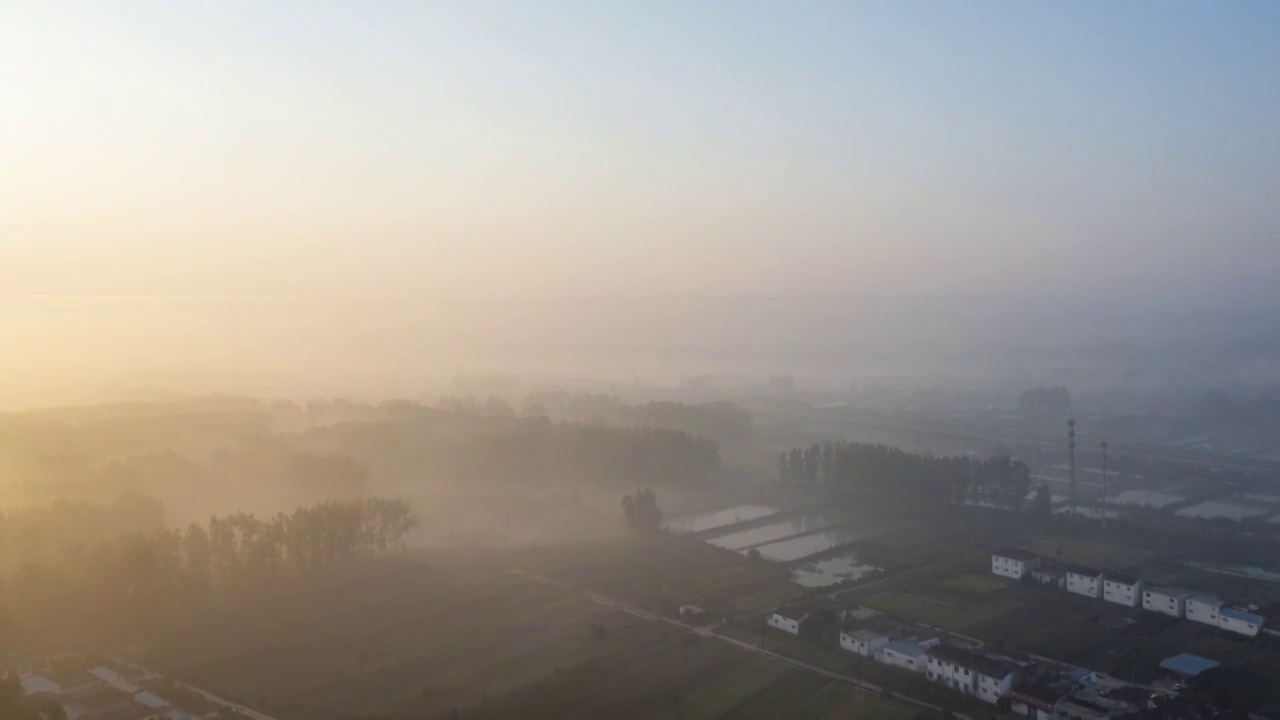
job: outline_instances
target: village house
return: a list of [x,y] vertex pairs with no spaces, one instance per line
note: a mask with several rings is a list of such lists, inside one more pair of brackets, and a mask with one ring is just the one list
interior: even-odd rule
[[1055,715],[1065,720],[1111,720],[1130,714],[1134,711],[1127,702],[1102,696],[1090,691],[1078,691],[1061,698],[1055,706]]
[[1001,698],[1010,694],[1014,686],[1018,669],[1015,665],[960,648],[940,645],[929,650],[927,654],[926,673],[930,680],[994,704]]
[[935,639],[920,641],[903,639],[891,641],[875,652],[874,659],[881,663],[915,672],[925,672],[925,654],[928,649],[937,645],[939,641]]
[[1093,598],[1101,598],[1103,583],[1102,572],[1086,566],[1076,565],[1069,565],[1066,569],[1066,590],[1075,594]]
[[1065,588],[1066,571],[1064,567],[1058,564],[1043,564],[1032,571],[1031,576],[1034,581],[1042,585],[1050,585],[1059,589]]
[[1185,618],[1194,621],[1214,626],[1220,626],[1220,611],[1224,604],[1222,600],[1212,595],[1201,593],[1194,593],[1185,599]]
[[1142,601],[1142,595],[1144,584],[1142,580],[1135,578],[1112,573],[1105,573],[1103,580],[1103,600],[1128,607],[1137,607]]
[[808,603],[799,603],[791,605],[785,605],[774,610],[767,618],[767,625],[794,635],[799,635],[803,621],[814,612],[815,608]]
[[890,639],[887,635],[867,629],[843,631],[840,634],[840,648],[867,657],[872,657],[879,650],[889,644]]
[[992,572],[997,575],[1015,580],[1020,580],[1040,565],[1041,557],[1025,549],[1018,548],[1000,550],[992,554]]
[[1011,711],[1015,714],[1031,720],[1052,720],[1057,701],[1065,694],[1062,689],[1050,684],[1041,683],[1019,688],[1010,692],[1011,702]]
[[1264,618],[1257,614],[1230,607],[1222,607],[1220,611],[1220,628],[1252,637],[1256,636],[1263,626]]
[[1144,590],[1142,607],[1147,610],[1161,613],[1174,617],[1183,617],[1185,613],[1186,600],[1194,593],[1185,589],[1168,587],[1152,587]]

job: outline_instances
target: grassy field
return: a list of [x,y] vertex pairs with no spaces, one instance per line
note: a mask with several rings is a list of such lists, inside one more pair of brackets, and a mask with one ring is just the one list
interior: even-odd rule
[[1028,549],[1051,558],[1056,557],[1060,549],[1063,562],[1085,565],[1105,570],[1125,571],[1136,567],[1152,559],[1156,554],[1149,550],[1116,543],[1111,543],[1057,536],[1030,536],[1022,539],[1022,545]]
[[724,613],[738,615],[760,612],[801,596],[803,591],[791,582],[788,570],[782,564],[752,561],[735,553],[685,538],[631,536],[605,545],[550,546],[520,551],[513,556],[522,566],[568,583],[626,599],[640,606],[656,610],[687,604],[699,606],[718,616]]
[[254,600],[254,613],[237,612],[211,621],[150,650],[141,660],[186,681],[284,718],[421,717],[475,705],[550,676],[562,669],[632,651],[655,636],[654,624],[603,607],[563,589],[522,579],[507,573],[505,563],[484,557],[391,562]]
[[853,718],[904,720],[918,716],[914,707],[860,691],[842,682],[826,680],[734,649],[714,639],[684,639],[648,647],[609,666],[583,665],[522,689],[477,710],[471,717],[494,720],[517,717],[524,719],[593,720],[604,718],[623,720],[761,720],[784,717],[799,720],[837,720]]

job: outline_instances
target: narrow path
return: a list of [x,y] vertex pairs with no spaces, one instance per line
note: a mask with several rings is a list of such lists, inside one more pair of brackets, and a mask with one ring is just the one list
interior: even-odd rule
[[[920,707],[936,711],[943,711],[940,707],[863,680],[858,677],[833,671],[765,649],[744,641],[721,634],[716,631],[725,622],[709,627],[693,627],[676,620],[641,609],[623,601],[608,597],[544,576],[512,568],[512,574],[534,581],[554,585],[576,593],[591,601],[647,620],[665,623],[700,636],[714,638],[742,650],[794,668],[837,681],[847,683],[866,691],[882,695]],[[951,714],[960,720],[972,720],[968,716],[958,713]]]
[[[211,702],[233,710],[254,720],[278,720],[271,716],[223,698],[202,689],[174,680],[175,685],[198,694]],[[113,663],[129,667],[141,672],[160,677],[170,677],[148,669],[131,662],[116,658],[111,658]]]

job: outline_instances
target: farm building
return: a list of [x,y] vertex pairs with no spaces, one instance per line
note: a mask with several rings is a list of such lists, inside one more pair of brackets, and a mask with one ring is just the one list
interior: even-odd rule
[[874,659],[881,663],[915,672],[925,672],[925,654],[928,648],[938,643],[937,639],[921,642],[910,640],[893,640],[875,652]]
[[1203,657],[1187,653],[1183,653],[1178,655],[1167,658],[1160,663],[1159,667],[1184,678],[1194,677],[1208,670],[1218,667],[1220,663]]
[[1136,607],[1141,603],[1144,584],[1142,580],[1135,578],[1106,572],[1103,579],[1103,600],[1129,607]]
[[1166,587],[1152,587],[1144,590],[1142,607],[1147,610],[1161,613],[1174,617],[1184,617],[1187,601],[1193,593],[1185,589]]
[[891,641],[888,636],[874,631],[860,630],[844,631],[840,633],[840,648],[867,657],[871,657],[879,650],[887,645]]
[[1049,684],[1042,683],[1013,690],[1010,694],[1012,702],[1011,707],[1012,712],[1029,720],[1053,720],[1055,707],[1058,701],[1063,695],[1063,691]]
[[1263,626],[1264,618],[1259,615],[1239,609],[1228,607],[1222,607],[1219,612],[1220,620],[1219,626],[1223,629],[1249,636],[1256,636]]
[[1059,717],[1075,720],[1113,720],[1119,717],[1132,714],[1133,710],[1128,703],[1121,700],[1114,700],[1089,691],[1079,691],[1061,698],[1054,709]]
[[1185,600],[1185,619],[1215,626],[1220,625],[1219,613],[1224,604],[1222,600],[1212,595],[1201,593],[1194,593]]
[[1032,570],[1031,576],[1034,581],[1043,585],[1050,585],[1060,589],[1065,588],[1066,571],[1063,566],[1056,564],[1044,564]]
[[936,646],[927,652],[926,672],[929,679],[993,704],[1001,697],[1009,695],[1015,683],[1018,668],[1013,664],[985,656],[965,649],[949,646]]
[[1066,590],[1075,594],[1098,599],[1102,594],[1103,580],[1101,571],[1086,566],[1070,565],[1066,569]]
[[992,554],[992,573],[1015,580],[1020,580],[1040,565],[1041,557],[1025,549],[1017,548],[1000,550]]

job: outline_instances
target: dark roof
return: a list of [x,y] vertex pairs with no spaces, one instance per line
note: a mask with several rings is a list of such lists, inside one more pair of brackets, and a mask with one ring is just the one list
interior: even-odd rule
[[1064,694],[1061,690],[1046,684],[1027,686],[1012,691],[1011,695],[1015,699],[1048,712],[1053,710],[1055,704]]
[[1104,572],[1104,581],[1108,581],[1132,586],[1139,582],[1139,579],[1135,577],[1112,572]]
[[939,645],[927,651],[929,655],[941,661],[972,669],[983,675],[1001,678],[1013,671],[1016,667],[1010,663],[985,656],[963,648],[944,645]]
[[1074,574],[1089,577],[1096,577],[1103,574],[1102,571],[1087,566],[1075,564],[1068,564],[1066,567],[1066,572]]
[[773,612],[787,618],[794,619],[802,619],[816,611],[826,608],[826,605],[814,599],[805,598],[787,603],[775,609]]
[[1031,560],[1040,558],[1039,555],[1024,548],[1004,548],[993,552],[993,555],[1023,561]]
[[1229,607],[1223,607],[1220,611],[1220,615],[1242,621],[1249,622],[1260,625],[1264,622],[1264,618],[1259,615],[1235,608]]

